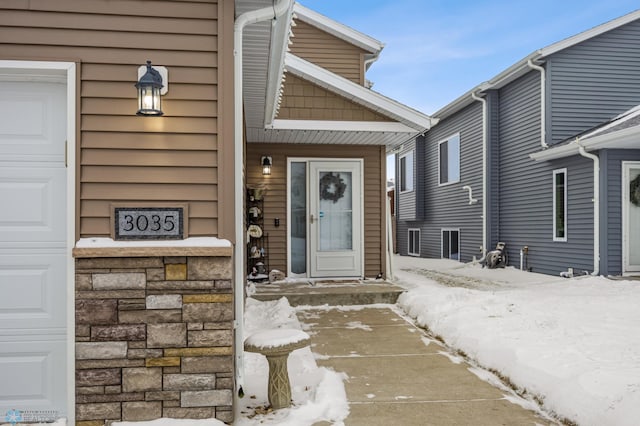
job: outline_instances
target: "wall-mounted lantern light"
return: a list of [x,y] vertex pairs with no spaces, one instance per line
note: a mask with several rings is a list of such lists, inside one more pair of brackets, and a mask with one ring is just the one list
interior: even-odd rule
[[139,67],[138,72],[138,80],[135,85],[138,93],[138,108],[137,115],[148,116],[160,116],[164,114],[161,107],[161,96],[168,92],[167,71],[165,67],[151,67],[151,61],[147,61],[146,66]]
[[270,156],[262,156],[261,158],[262,174],[265,175],[271,175],[272,157]]

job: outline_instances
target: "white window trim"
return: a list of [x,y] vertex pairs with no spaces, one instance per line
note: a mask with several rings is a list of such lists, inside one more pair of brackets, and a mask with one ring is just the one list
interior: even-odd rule
[[[553,242],[567,242],[568,228],[568,177],[567,168],[562,168],[553,170],[552,189],[553,204],[552,209],[552,224],[553,222],[552,230]],[[557,237],[556,234],[557,229],[556,216],[556,176],[561,173],[564,174],[564,214],[565,218],[564,223],[564,237]]]
[[459,148],[458,165],[460,171],[461,143],[461,139],[460,134],[461,133],[457,132],[442,140],[438,142],[438,161],[437,165],[438,165],[437,175],[438,185],[439,187],[446,186],[454,184],[459,183],[461,179],[461,170],[459,173],[458,179],[454,181],[449,181],[442,183],[440,180],[440,167],[441,163],[440,154],[441,150],[440,149],[441,144],[447,142],[453,138],[457,136],[459,143]]
[[[410,256],[414,256],[418,257],[420,256],[420,252],[421,244],[420,245],[421,236],[420,232],[421,232],[420,228],[409,228],[408,231],[407,250],[407,254]],[[412,239],[411,234],[412,232],[416,232],[418,233],[418,237],[417,252],[411,252],[410,249]],[[414,248],[415,250],[415,245]]]
[[[403,154],[399,156],[398,164],[399,168],[399,176],[398,174],[399,180],[398,185],[399,193],[402,194],[409,193],[414,191],[415,183],[415,148],[414,150],[408,151]],[[411,166],[412,172],[411,176],[407,176],[407,179],[410,179],[410,189],[401,190],[402,175],[406,170],[406,165],[404,169],[401,166],[403,158],[407,158],[407,157],[411,156],[412,164]],[[409,180],[406,181],[409,182]]]
[[[444,244],[443,243],[443,233],[446,231],[457,231],[458,233],[458,251],[460,256],[458,257],[461,257],[461,248],[460,244],[461,238],[461,233],[460,228],[441,228],[440,232],[441,240],[440,251],[440,255],[442,259],[447,259],[456,260],[449,257],[448,258],[444,258],[442,253]],[[460,259],[457,260],[460,261]]]

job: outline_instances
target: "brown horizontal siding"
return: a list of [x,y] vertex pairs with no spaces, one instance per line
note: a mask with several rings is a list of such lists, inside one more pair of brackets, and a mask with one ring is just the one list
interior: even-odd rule
[[[182,34],[186,33],[210,35],[215,29],[218,22],[200,19],[162,17],[148,17],[143,20],[136,16],[110,15],[85,13],[66,13],[58,15],[55,20],[51,21],[50,12],[33,10],[14,10],[10,13],[0,14],[0,25],[8,27],[55,28],[65,28],[77,30],[88,29],[116,31],[130,31],[133,27],[137,32],[157,33],[160,27],[163,34]],[[8,6],[3,3],[3,7]]]
[[[82,133],[83,145],[86,150],[92,148],[120,148],[146,150],[172,150],[178,148],[183,151],[198,150],[202,151],[209,150],[215,151],[217,147],[217,142],[218,136],[214,134],[181,134],[178,142],[175,135],[167,133],[136,133],[114,132],[96,132],[86,131]],[[147,151],[146,155],[150,155]]]
[[277,117],[279,119],[318,120],[363,121],[391,121],[389,118],[316,85],[288,73],[284,86],[282,102]]
[[[223,28],[228,38],[233,24],[233,1],[223,5],[214,0],[167,1],[135,0],[3,0],[0,4],[0,59],[73,61],[78,63],[78,191],[78,237],[110,235],[110,207],[112,203],[150,202],[159,205],[181,202],[189,205],[190,235],[218,235],[218,195],[221,170],[217,158],[227,144],[232,147],[231,140],[221,140],[221,129],[232,125],[220,122],[224,110],[219,91],[222,72],[218,65],[220,55],[230,58],[229,42],[221,40]],[[163,98],[164,117],[148,118],[135,116],[137,68],[147,60],[169,69],[169,91]],[[225,173],[234,172],[230,164]]]
[[363,56],[365,51],[349,43],[300,20],[295,20],[296,26],[292,28],[294,36],[292,40],[291,52],[296,55],[306,60],[333,72],[358,84],[363,85],[364,81],[364,69]]
[[[86,200],[82,205],[81,213],[84,218],[103,218],[104,212],[110,210],[112,202],[121,204],[129,202],[126,200],[114,200],[110,201],[96,200]],[[189,202],[189,214],[191,218],[196,218],[205,219],[217,216],[218,202],[196,201]]]
[[2,7],[8,9],[24,9],[53,12],[67,12],[72,14],[83,13],[106,15],[130,15],[144,18],[148,16],[157,17],[177,17],[186,18],[217,19],[217,9],[209,6],[216,1],[170,1],[158,0],[154,1],[148,0],[23,0],[2,0]]
[[[297,144],[265,144],[249,143],[247,147],[247,164],[246,169],[248,185],[266,185],[267,189],[264,204],[264,232],[269,236],[268,259],[270,269],[287,270],[287,231],[286,190],[287,178],[286,174],[287,158],[292,157],[327,158],[351,158],[364,160],[364,224],[365,276],[374,277],[385,268],[385,245],[383,185],[383,176],[385,164],[385,156],[384,147],[373,146],[325,145]],[[266,177],[261,174],[260,159],[262,155],[272,156],[273,160],[272,174]],[[276,228],[274,222],[275,218],[280,218],[280,226]]]

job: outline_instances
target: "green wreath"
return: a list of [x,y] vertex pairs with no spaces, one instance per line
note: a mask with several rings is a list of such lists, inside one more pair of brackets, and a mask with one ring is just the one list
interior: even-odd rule
[[640,206],[640,175],[633,179],[630,183],[630,200],[634,205],[639,206]]
[[335,203],[344,196],[344,194],[347,185],[344,182],[339,173],[335,177],[331,171],[320,179],[320,198],[323,200],[330,200]]

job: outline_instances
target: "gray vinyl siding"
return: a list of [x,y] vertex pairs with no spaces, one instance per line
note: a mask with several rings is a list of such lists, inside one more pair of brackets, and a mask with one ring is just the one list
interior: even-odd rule
[[[456,114],[443,120],[426,134],[425,158],[419,160],[425,162],[424,201],[424,220],[420,222],[421,234],[421,257],[441,258],[441,228],[460,229],[460,245],[461,261],[466,262],[471,261],[474,256],[479,258],[482,239],[482,107],[480,102],[476,102]],[[438,164],[438,142],[460,133],[460,182],[439,187]],[[477,204],[469,205],[467,191],[462,189],[466,184],[473,188],[473,197],[479,200]]]
[[640,161],[640,150],[603,150],[599,152],[601,171],[601,194],[600,215],[601,231],[600,235],[601,275],[618,275],[622,273],[623,264],[622,255],[622,193],[622,161]]
[[[592,270],[593,262],[593,177],[591,160],[579,156],[548,162],[536,162],[529,158],[529,154],[540,150],[540,80],[538,72],[531,72],[500,90],[498,161],[499,165],[499,202],[500,240],[506,243],[510,264],[519,268],[519,251],[524,246],[529,246],[528,265],[533,271],[555,275],[571,266],[577,271]],[[568,187],[567,242],[553,242],[553,200],[552,183],[553,169],[567,168]]]
[[559,52],[549,57],[546,64],[548,83],[547,89],[550,99],[547,114],[551,135],[549,143],[553,144],[563,141],[604,122],[640,103],[640,26],[640,21],[635,21]]

